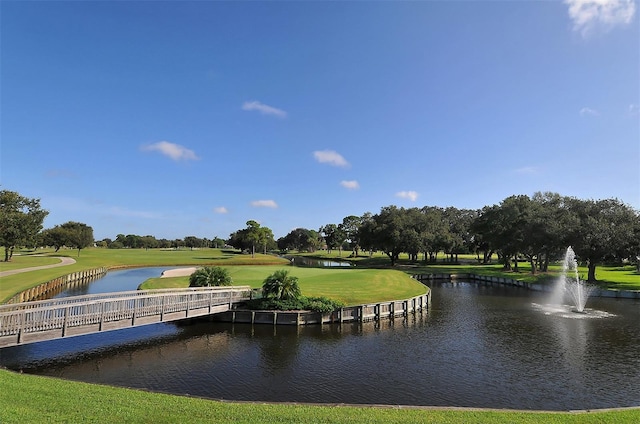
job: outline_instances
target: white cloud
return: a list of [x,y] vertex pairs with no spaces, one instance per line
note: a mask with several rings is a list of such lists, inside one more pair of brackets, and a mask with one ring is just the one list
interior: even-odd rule
[[526,166],[519,168],[515,169],[515,173],[525,175],[531,175],[538,174],[539,170],[537,167],[533,166]]
[[153,212],[141,211],[133,210],[121,207],[116,206],[112,206],[107,208],[100,211],[100,212],[104,213],[105,211],[107,215],[122,217],[133,217],[149,219],[158,219],[162,217],[158,214]]
[[414,191],[401,191],[397,193],[396,192],[396,196],[400,198],[408,199],[413,202],[416,201],[418,197],[418,193]]
[[255,100],[253,101],[244,102],[242,106],[242,110],[249,111],[257,111],[261,113],[261,114],[275,116],[281,118],[287,118],[287,112],[283,110],[270,106]]
[[628,108],[628,111],[631,116],[636,116],[640,114],[640,106],[639,106],[635,104],[630,104]]
[[579,112],[581,116],[600,116],[600,113],[596,110],[592,109],[588,107],[583,107]]
[[179,161],[182,160],[186,161],[191,160],[198,160],[199,158],[195,153],[195,152],[185,147],[178,144],[173,143],[166,141],[160,141],[160,142],[149,144],[141,147],[141,151],[157,151],[175,161]]
[[322,151],[314,151],[313,154],[316,160],[320,163],[326,163],[333,166],[342,167],[349,167],[349,164],[343,156],[336,152],[331,150],[324,150]]
[[255,207],[259,207],[276,208],[278,207],[277,203],[273,200],[257,200],[251,202],[251,206]]
[[224,214],[228,213],[228,209],[226,207],[222,206],[218,207],[216,207],[214,208],[214,212],[220,214]]
[[341,186],[350,190],[356,190],[360,188],[359,183],[355,180],[344,180],[340,182],[340,184]]
[[77,175],[71,171],[66,169],[50,169],[44,174],[48,178],[66,178],[73,179],[77,178]]
[[569,17],[573,23],[573,30],[580,33],[584,38],[596,31],[607,32],[617,26],[629,24],[632,20],[635,13],[635,4],[634,0],[566,0],[564,1],[568,6]]
[[45,199],[47,204],[51,210],[85,214],[87,213],[110,217],[135,217],[149,219],[160,219],[164,216],[155,212],[139,210],[135,210],[120,206],[106,204],[100,200],[90,200],[78,198],[53,196]]

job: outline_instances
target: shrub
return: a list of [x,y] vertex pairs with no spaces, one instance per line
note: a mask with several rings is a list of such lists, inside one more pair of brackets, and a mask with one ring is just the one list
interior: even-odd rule
[[197,270],[189,276],[189,287],[225,286],[230,286],[233,281],[226,268],[214,266],[216,267],[204,267]]
[[273,298],[279,300],[294,300],[300,297],[301,293],[298,284],[298,277],[289,275],[289,271],[285,270],[277,270],[263,281],[262,292],[263,290],[263,296],[267,298]]
[[333,311],[342,307],[342,303],[323,297],[308,297],[300,296],[299,298],[282,300],[271,298],[267,298],[255,299],[248,302],[247,305],[249,309],[260,310],[280,310],[284,311],[295,310],[308,310],[317,312],[328,313]]

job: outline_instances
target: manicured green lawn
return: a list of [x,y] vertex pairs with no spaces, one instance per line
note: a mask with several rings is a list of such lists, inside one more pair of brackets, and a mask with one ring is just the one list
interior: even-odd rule
[[0,261],[0,272],[5,271],[30,267],[34,267],[44,265],[50,265],[60,263],[60,259],[53,257],[44,256],[24,255],[14,255],[11,261],[9,262]]
[[[424,285],[410,278],[406,273],[396,270],[347,269],[341,268],[301,268],[286,266],[291,275],[297,276],[302,294],[306,296],[323,296],[340,301],[347,305],[361,304],[389,300],[398,300],[420,295],[425,293],[426,289]],[[224,266],[232,277],[234,285],[249,285],[253,288],[259,288],[266,277],[277,270],[283,269],[283,266]],[[180,287],[189,287],[188,277],[174,277],[172,278],[156,278],[145,281],[139,288],[143,289],[150,289]]]
[[[337,407],[300,405],[221,402],[81,383],[43,377],[18,374],[0,369],[0,423],[61,422],[195,423],[204,422],[229,423],[454,423],[464,422],[485,423],[640,423],[640,409],[589,413],[542,413],[534,412],[393,408]],[[6,299],[20,291],[56,277],[80,270],[103,266],[117,267],[130,266],[159,266],[218,265],[229,267],[236,284],[247,284],[258,288],[266,276],[275,270],[283,268],[289,262],[270,256],[250,256],[216,249],[168,251],[85,249],[78,258],[76,251],[59,252],[50,256],[68,255],[79,261],[74,265],[4,277],[0,286],[0,299]],[[424,286],[408,278],[406,273],[488,273],[505,276],[499,266],[459,266],[443,265],[420,267],[402,261],[396,270],[365,269],[364,264],[369,263],[377,267],[386,258],[380,256],[372,258],[358,258],[358,268],[352,269],[286,268],[299,278],[303,294],[310,296],[324,295],[352,304],[404,298],[424,293]],[[640,276],[632,269],[598,267],[598,277],[618,284],[640,289]],[[188,277],[149,280],[150,285],[188,286]],[[25,256],[20,258],[20,267],[41,266],[43,258]],[[522,273],[506,275],[525,279],[532,278],[523,265]]]
[[[216,249],[209,249],[191,250],[187,249],[173,250],[151,249],[110,249],[90,248],[81,250],[79,257],[76,250],[62,250],[56,253],[50,250],[36,252],[49,256],[68,256],[74,258],[77,262],[72,265],[55,268],[24,273],[3,277],[0,286],[0,303],[5,302],[17,293],[42,283],[73,272],[105,266],[113,268],[141,266],[167,266],[167,268],[192,265],[239,265],[288,264],[287,260],[270,255],[256,254],[254,258],[236,251]],[[14,257],[17,263],[19,256],[20,268],[41,265],[42,257],[26,254]],[[50,257],[46,258],[54,263],[59,261]]]
[[[502,265],[495,263],[487,265],[477,264],[475,255],[459,255],[460,265],[447,264],[444,255],[439,255],[437,264],[426,264],[422,262],[414,263],[409,262],[406,254],[401,254],[396,268],[414,274],[425,273],[436,273],[453,274],[468,273],[497,276],[532,282],[547,283],[553,282],[561,272],[561,264],[551,264],[547,274],[532,275],[530,265],[525,262],[519,262],[519,273],[502,271]],[[633,265],[621,266],[614,266],[598,265],[596,269],[596,277],[600,286],[606,288],[624,290],[640,290],[640,274]],[[350,257],[351,252],[339,252],[335,250],[330,253],[323,251],[319,251],[312,254],[303,253],[299,255],[323,259],[336,259],[347,260],[356,264],[360,267],[377,268],[389,268],[390,261],[385,254],[378,252],[371,256],[364,252],[360,252],[358,258]],[[579,267],[579,275],[584,279],[587,274],[587,267]]]
[[640,421],[640,408],[617,411],[584,413],[553,413],[469,410],[377,408],[342,406],[327,406],[223,402],[83,383],[15,373],[0,369],[0,422],[4,424],[13,423],[188,423],[435,423],[577,423],[585,424],[598,423],[635,423]]

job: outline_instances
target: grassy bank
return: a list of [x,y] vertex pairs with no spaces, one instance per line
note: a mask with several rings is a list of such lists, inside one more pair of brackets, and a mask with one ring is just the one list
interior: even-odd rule
[[205,422],[228,423],[456,423],[464,422],[485,423],[609,423],[634,423],[640,421],[640,409],[602,412],[578,413],[552,413],[530,412],[401,408],[302,405],[223,402],[162,394],[20,374],[0,369],[0,423],[34,423],[38,422],[59,423],[79,422],[88,423],[201,423]]
[[43,265],[58,262],[54,257],[59,256],[67,256],[76,260],[75,264],[56,268],[34,271],[3,277],[0,287],[0,303],[5,302],[15,294],[42,283],[67,274],[83,270],[105,266],[113,268],[152,266],[164,266],[171,267],[195,265],[254,265],[287,264],[286,260],[275,256],[258,254],[253,257],[233,250],[207,249],[191,250],[187,249],[173,250],[151,249],[108,249],[90,248],[81,250],[79,257],[76,250],[62,250],[58,252],[37,250],[37,252],[19,252],[11,263],[0,263],[0,271]]
[[[425,286],[409,277],[406,273],[396,270],[358,269],[306,268],[288,267],[290,274],[299,278],[299,286],[303,295],[312,297],[323,296],[339,301],[347,305],[351,305],[403,299],[420,295],[425,293]],[[284,268],[280,266],[225,266],[232,278],[235,285],[249,285],[253,288],[261,287],[264,279],[274,271]],[[189,285],[188,277],[174,277],[172,278],[156,278],[145,281],[139,288],[143,289],[150,289],[184,287]]]
[[[459,264],[447,263],[441,256],[438,263],[410,262],[406,254],[401,256],[395,268],[413,274],[443,273],[444,274],[469,273],[510,278],[531,282],[544,283],[552,283],[561,273],[561,264],[550,264],[548,273],[531,274],[531,268],[528,262],[519,262],[519,272],[503,271],[502,265],[495,263],[486,265],[478,264],[474,255],[459,255]],[[640,290],[640,275],[634,265],[618,266],[597,265],[596,275],[599,287],[621,290]],[[328,253],[324,251],[319,251],[313,254],[303,253],[299,255],[319,259],[333,259],[346,260],[356,263],[358,267],[371,268],[389,268],[390,262],[387,256],[377,251],[372,257],[362,253],[357,257],[349,257],[349,253],[334,251]],[[580,276],[584,279],[588,272],[587,268],[580,266],[578,270]]]
[[[61,422],[110,422],[199,423],[203,422],[234,423],[453,423],[463,422],[486,423],[640,423],[640,409],[583,413],[560,413],[379,407],[374,408],[342,406],[337,407],[302,405],[223,402],[97,385],[15,373],[0,369],[0,423]],[[159,266],[220,265],[230,268],[235,283],[259,287],[266,276],[287,263],[271,256],[259,255],[255,258],[233,252],[210,249],[195,251],[126,250],[86,249],[78,259],[75,251],[62,252],[79,261],[74,265],[4,277],[0,286],[0,299],[58,276],[93,267]],[[324,295],[352,304],[409,297],[423,292],[425,288],[407,277],[407,273],[437,272],[442,273],[502,273],[499,266],[441,265],[420,267],[404,262],[395,270],[364,269],[367,261],[385,260],[381,258],[361,258],[356,269],[289,268],[299,278],[303,294],[311,296]],[[640,286],[640,277],[631,270],[611,269],[611,276],[621,283],[629,277],[631,287]],[[36,266],[51,263],[52,258],[24,255],[14,262],[22,267]],[[186,277],[148,280],[150,285],[188,286]],[[518,276],[526,277],[524,272]]]

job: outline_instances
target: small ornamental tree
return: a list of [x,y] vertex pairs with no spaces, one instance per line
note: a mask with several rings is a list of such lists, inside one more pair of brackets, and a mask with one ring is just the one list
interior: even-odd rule
[[229,274],[227,269],[220,267],[203,267],[191,274],[189,279],[190,287],[228,286],[230,286],[233,282],[232,278]]
[[298,277],[291,276],[287,270],[279,270],[276,271],[265,279],[262,286],[263,296],[267,298],[273,298],[277,300],[294,300],[300,297],[301,295],[300,289],[298,285]]

